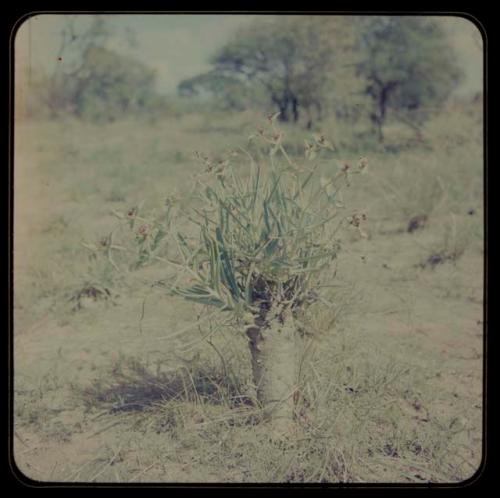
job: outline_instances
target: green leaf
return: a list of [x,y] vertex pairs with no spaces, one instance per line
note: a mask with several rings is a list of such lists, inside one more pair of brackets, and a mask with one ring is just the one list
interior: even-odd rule
[[277,247],[279,242],[278,239],[272,239],[267,245],[265,249],[265,253],[268,257],[272,255]]
[[160,227],[157,232],[155,236],[151,246],[151,250],[153,251],[157,248],[159,244],[163,239],[167,233],[166,231],[165,231]]
[[193,301],[199,304],[215,306],[224,309],[230,309],[227,303],[213,295],[208,293],[190,292],[190,289],[185,290],[183,289],[173,289],[172,292],[188,300]]
[[220,253],[220,257],[222,265],[223,274],[225,282],[228,286],[234,299],[238,300],[239,295],[239,291],[234,274],[234,271],[231,263],[231,259],[225,246],[221,231],[218,226],[216,229],[216,238],[219,245]]

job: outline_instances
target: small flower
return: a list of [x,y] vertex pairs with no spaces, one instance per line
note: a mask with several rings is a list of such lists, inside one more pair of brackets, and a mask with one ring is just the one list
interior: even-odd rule
[[305,150],[305,155],[306,159],[311,160],[313,160],[316,156],[316,146],[306,141],[305,142],[304,148]]
[[101,248],[105,248],[109,246],[109,238],[107,237],[102,237],[99,241],[99,245]]
[[367,217],[365,213],[358,214],[356,213],[352,215],[350,219],[350,224],[352,224],[354,226],[358,227],[362,221],[366,221],[367,219]]
[[194,154],[197,160],[201,162],[205,165],[206,169],[205,172],[210,172],[213,168],[212,162],[210,160],[208,156],[204,155],[197,151],[195,151]]
[[356,213],[351,216],[349,220],[349,223],[357,229],[362,238],[368,238],[368,234],[363,230],[361,226],[361,222],[367,221],[367,217],[365,213],[358,214]]
[[321,135],[316,135],[314,138],[317,144],[322,145],[325,143],[326,139],[324,135],[325,134],[319,134]]
[[177,196],[172,194],[172,195],[167,196],[165,199],[165,205],[168,209],[169,208],[173,206],[178,203],[179,200]]
[[150,228],[151,227],[147,224],[144,224],[140,226],[137,231],[138,235],[145,237],[149,234]]
[[366,170],[368,166],[368,159],[365,157],[361,157],[358,162],[358,167],[359,171],[363,172],[366,171]]
[[316,142],[319,146],[323,148],[327,148],[331,150],[335,150],[332,143],[328,140],[324,134],[321,134],[314,137]]
[[355,227],[359,227],[360,223],[361,220],[359,215],[357,214],[353,214],[355,215],[352,215],[349,221],[349,223]]

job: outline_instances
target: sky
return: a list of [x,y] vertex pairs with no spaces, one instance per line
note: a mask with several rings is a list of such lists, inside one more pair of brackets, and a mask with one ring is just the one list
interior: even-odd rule
[[[147,15],[132,14],[128,15],[113,14],[106,17],[114,36],[110,37],[110,47],[121,53],[136,57],[157,71],[157,90],[165,95],[175,93],[177,85],[181,80],[194,76],[209,69],[208,59],[218,48],[222,46],[237,32],[238,28],[250,22],[257,16],[253,15],[181,15],[177,14]],[[15,44],[16,69],[31,67],[33,72],[50,74],[58,63],[57,56],[61,40],[61,31],[67,20],[65,15],[41,14],[30,18],[22,24],[16,35]],[[482,41],[477,29],[470,21],[455,17],[442,18],[443,24],[456,51],[457,60],[464,70],[465,78],[457,93],[464,95],[473,94],[482,89]],[[76,15],[76,26],[82,29],[89,23],[91,17],[87,15]],[[136,41],[135,46],[128,43],[130,32]]]
[[[110,40],[109,46],[117,51],[138,58],[157,71],[157,89],[164,94],[175,92],[177,85],[181,80],[198,74],[210,68],[208,60],[214,51],[228,41],[238,27],[250,21],[252,16],[244,15],[115,15],[105,16],[114,35]],[[34,71],[49,73],[57,63],[57,55],[61,40],[61,31],[66,21],[65,16],[59,15],[47,14],[32,17],[20,27],[15,39],[15,55],[20,64],[30,64]],[[78,15],[77,26],[82,29],[89,24],[90,16]],[[138,46],[130,46],[125,35],[131,30]]]

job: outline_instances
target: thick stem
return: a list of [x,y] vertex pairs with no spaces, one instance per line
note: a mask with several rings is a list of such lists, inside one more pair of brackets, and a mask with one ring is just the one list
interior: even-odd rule
[[265,419],[269,420],[280,430],[288,430],[294,423],[294,395],[297,388],[297,353],[295,333],[294,328],[286,323],[282,324],[274,322],[270,327],[260,326],[250,327],[247,332],[252,361],[253,381],[256,386],[257,398],[263,407]]

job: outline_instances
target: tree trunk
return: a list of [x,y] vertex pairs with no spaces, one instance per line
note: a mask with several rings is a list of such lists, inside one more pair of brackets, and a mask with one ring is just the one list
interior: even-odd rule
[[298,102],[297,98],[293,97],[292,100],[292,107],[293,119],[295,123],[298,122],[299,116],[298,106]]
[[384,138],[382,126],[382,122],[380,118],[376,113],[371,113],[370,118],[375,128],[375,131],[377,135],[378,141],[383,144]]
[[252,362],[253,380],[256,387],[257,398],[263,409],[265,419],[269,421],[278,432],[283,433],[289,431],[295,425],[295,414],[294,397],[297,387],[297,352],[295,332],[294,328],[286,321],[282,324],[275,322],[269,327],[256,325],[247,329]]
[[290,118],[289,115],[289,110],[290,100],[286,94],[279,97],[275,94],[272,97],[272,102],[279,108],[280,114],[278,120],[282,122],[288,122]]
[[377,112],[373,114],[373,121],[376,127],[378,138],[378,140],[381,144],[384,140],[383,129],[383,124],[385,119],[386,111],[386,92],[383,90],[381,93],[377,106],[378,107]]
[[288,108],[288,100],[284,100],[279,103],[280,114],[278,119],[283,122],[287,122],[289,121]]
[[384,141],[383,127],[383,123],[382,119],[378,118],[374,120],[379,143],[383,143]]
[[384,139],[383,130],[383,125],[385,121],[389,95],[392,91],[397,85],[397,83],[392,81],[388,83],[384,86],[382,86],[378,100],[377,105],[378,109],[378,113],[376,115],[376,122],[378,134],[379,142],[383,143]]

